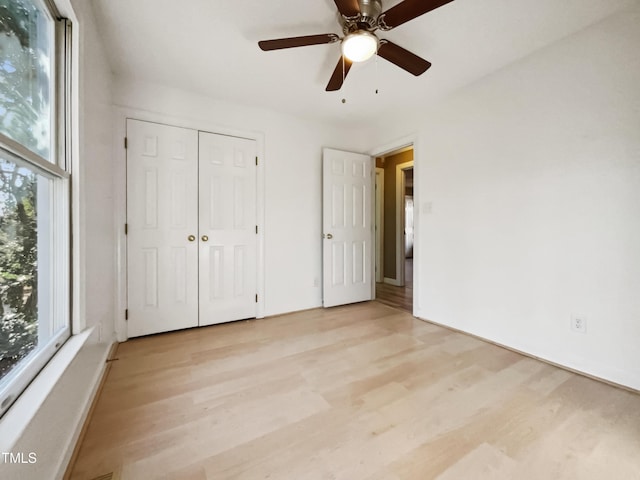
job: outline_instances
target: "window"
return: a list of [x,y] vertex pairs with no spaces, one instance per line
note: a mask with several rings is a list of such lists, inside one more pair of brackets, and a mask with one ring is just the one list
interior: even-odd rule
[[37,374],[70,334],[70,222],[70,175],[66,168],[67,156],[66,106],[69,86],[67,80],[69,22],[58,19],[51,5],[42,0],[0,0],[0,315],[0,415],[4,414],[21,392]]

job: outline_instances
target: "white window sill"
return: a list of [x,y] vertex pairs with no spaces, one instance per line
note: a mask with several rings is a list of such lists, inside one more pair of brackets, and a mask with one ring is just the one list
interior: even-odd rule
[[0,421],[0,452],[10,452],[38,411],[58,381],[91,335],[95,326],[79,334],[70,337],[10,408]]

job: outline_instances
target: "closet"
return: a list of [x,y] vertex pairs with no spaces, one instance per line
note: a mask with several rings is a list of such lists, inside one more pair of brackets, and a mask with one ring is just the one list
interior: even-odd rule
[[127,125],[127,272],[128,336],[132,337],[256,317],[257,236],[256,205],[256,145],[254,140],[129,119]]

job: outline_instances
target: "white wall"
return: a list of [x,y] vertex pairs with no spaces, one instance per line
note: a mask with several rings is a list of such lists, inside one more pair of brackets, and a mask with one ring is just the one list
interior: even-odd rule
[[112,118],[111,93],[112,76],[97,31],[90,4],[80,0],[60,0],[59,4],[63,14],[72,17],[71,4],[74,12],[74,41],[79,49],[75,58],[79,87],[77,107],[79,116],[74,137],[79,140],[74,150],[77,160],[73,174],[78,187],[74,189],[74,200],[79,207],[74,220],[76,224],[76,252],[80,261],[74,271],[75,280],[79,288],[74,303],[76,310],[74,328],[96,328],[90,340],[66,369],[13,448],[11,452],[36,453],[38,463],[31,465],[0,465],[0,478],[5,479],[56,479],[62,477],[104,365],[109,344],[114,337],[114,324],[115,260],[113,208],[113,178],[111,164]]
[[[121,124],[125,123],[122,116],[131,111],[151,112],[164,122],[218,132],[233,130],[257,134],[264,138],[265,192],[265,315],[271,315],[321,306],[321,159],[322,147],[331,147],[362,152],[364,147],[363,136],[354,131],[348,131],[328,125],[304,121],[291,116],[271,111],[232,104],[171,88],[118,78],[115,85],[114,104],[122,109]],[[118,138],[114,141],[119,145],[122,139]]]
[[[448,325],[602,378],[640,389],[640,60],[640,7],[607,19],[466,88],[403,127],[387,124],[371,138],[391,138],[419,127],[416,178],[420,227],[418,234],[419,286],[417,293],[420,317]],[[571,314],[587,316],[587,335],[572,333],[569,328]]]
[[81,16],[80,23],[82,38],[79,52],[82,58],[81,83],[81,118],[80,131],[81,145],[80,166],[82,177],[82,189],[81,196],[84,209],[80,222],[84,230],[84,280],[85,296],[84,315],[86,327],[99,326],[101,331],[96,331],[95,341],[110,342],[114,337],[115,284],[116,264],[115,260],[114,197],[114,170],[112,160],[112,88],[113,78],[95,23],[92,10],[88,2],[73,0],[74,10]]

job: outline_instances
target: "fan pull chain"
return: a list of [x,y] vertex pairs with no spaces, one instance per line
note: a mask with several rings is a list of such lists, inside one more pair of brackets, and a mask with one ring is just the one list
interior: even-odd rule
[[[342,88],[345,88],[344,84],[345,84],[346,75],[345,70],[346,69],[345,64],[345,58],[344,53],[341,57],[342,63],[342,75],[343,73],[342,82]],[[346,102],[346,98],[343,97],[342,99],[342,103],[345,104]]]
[[379,85],[378,63],[378,49],[379,47],[376,48],[375,59],[375,86],[376,84],[375,94],[378,95],[379,93],[378,85]]

